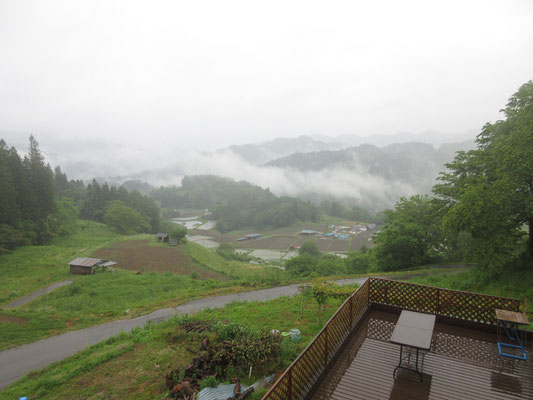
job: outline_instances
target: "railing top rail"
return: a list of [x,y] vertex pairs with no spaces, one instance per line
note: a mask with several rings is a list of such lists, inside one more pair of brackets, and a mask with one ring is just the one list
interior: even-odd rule
[[460,290],[448,289],[438,287],[434,286],[419,284],[408,282],[403,282],[392,279],[374,277],[370,277],[367,281],[383,281],[394,282],[398,283],[399,282],[407,284],[411,286],[425,287],[426,288],[442,291],[477,295],[489,298],[500,299],[515,301],[521,302],[521,300],[516,298],[512,298],[500,296],[496,296],[482,293],[478,293]]

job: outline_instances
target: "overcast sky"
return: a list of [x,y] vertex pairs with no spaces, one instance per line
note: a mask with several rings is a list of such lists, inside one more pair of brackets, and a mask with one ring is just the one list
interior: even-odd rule
[[486,122],[501,118],[498,112],[520,85],[533,78],[533,0],[353,1],[218,1],[102,1],[0,0],[0,131],[33,133],[41,143],[49,138],[131,143],[138,146],[156,142],[171,146],[216,146],[311,134],[334,136],[344,134],[370,135],[402,131],[421,132],[428,129],[457,132],[480,128]]

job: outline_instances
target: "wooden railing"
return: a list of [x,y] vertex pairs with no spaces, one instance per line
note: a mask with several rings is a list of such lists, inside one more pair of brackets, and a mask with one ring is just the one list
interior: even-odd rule
[[341,306],[325,325],[315,338],[289,367],[262,399],[300,399],[304,397],[323,371],[328,363],[344,342],[357,322],[361,319],[368,307],[369,280],[357,289]]
[[440,316],[487,324],[496,324],[495,309],[501,309],[519,312],[520,300],[461,291],[451,290],[429,286],[378,278],[370,278],[369,302],[375,304],[381,304],[409,310],[433,314]]
[[370,278],[356,290],[341,306],[325,325],[315,338],[281,376],[261,400],[284,400],[303,399],[317,380],[357,323],[372,304],[378,304],[480,323],[491,324],[496,323],[494,308],[518,311],[520,304],[519,300],[460,291],[456,291],[380,278]]

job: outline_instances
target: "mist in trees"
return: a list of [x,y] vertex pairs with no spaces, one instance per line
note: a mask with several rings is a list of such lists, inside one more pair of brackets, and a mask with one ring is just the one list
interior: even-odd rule
[[[49,219],[57,210],[57,204],[54,191],[53,174],[50,166],[46,164],[34,137],[30,135],[27,155],[21,158],[15,148],[8,148],[4,141],[0,139],[0,249],[11,249],[24,244],[42,244],[55,235],[54,229],[61,225],[60,223],[51,224]],[[60,216],[56,214],[55,218],[56,222]]]
[[[54,170],[46,163],[35,138],[30,135],[27,154],[22,159],[14,147],[9,148],[5,141],[0,140],[0,253],[27,244],[44,244],[57,235],[66,235],[75,231],[79,217],[107,223],[124,233],[157,231],[159,227],[159,208],[150,198],[135,191],[130,192],[124,188],[109,187],[106,183],[99,185],[95,180],[86,187],[82,181],[68,179],[58,165]],[[118,218],[119,215],[126,218]]]
[[288,197],[277,197],[268,190],[244,181],[236,182],[230,179],[209,175],[202,176],[187,176],[183,178],[181,187],[164,187],[154,190],[151,194],[152,198],[160,202],[162,207],[169,208],[181,208],[185,207],[198,208],[208,208],[211,212],[211,217],[217,221],[216,229],[221,232],[225,232],[243,227],[254,226],[258,228],[263,228],[268,226],[279,227],[287,226],[297,221],[318,221],[319,213],[318,207],[308,202]]

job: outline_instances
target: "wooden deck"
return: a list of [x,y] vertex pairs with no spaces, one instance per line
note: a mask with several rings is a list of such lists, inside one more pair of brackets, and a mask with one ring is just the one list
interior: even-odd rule
[[423,382],[420,383],[418,375],[410,371],[399,369],[394,380],[393,371],[398,363],[400,346],[388,342],[400,314],[373,310],[365,317],[358,329],[354,331],[323,379],[308,397],[314,400],[331,399],[343,400],[354,399],[407,399],[411,400],[424,399],[487,399],[533,399],[533,349],[530,342],[527,346],[527,356],[529,361],[522,361],[500,356],[497,349],[496,334],[438,322],[436,323],[430,351],[424,355],[422,364]]

